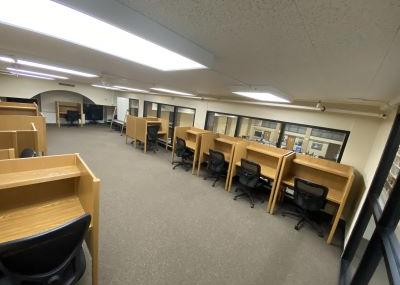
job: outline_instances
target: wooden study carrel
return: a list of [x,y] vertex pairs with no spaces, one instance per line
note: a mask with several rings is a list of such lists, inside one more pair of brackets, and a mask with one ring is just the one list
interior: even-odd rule
[[17,159],[0,160],[0,243],[28,237],[54,229],[86,213],[91,214],[91,223],[86,238],[87,244],[92,257],[92,284],[98,284],[98,245],[99,223],[99,187],[100,181],[93,174],[78,154],[63,155]]

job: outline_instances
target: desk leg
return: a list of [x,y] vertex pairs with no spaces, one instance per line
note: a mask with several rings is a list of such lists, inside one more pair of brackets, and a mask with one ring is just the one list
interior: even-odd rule
[[346,203],[341,203],[333,220],[332,224],[327,240],[327,244],[331,244],[332,240],[334,235],[339,221],[344,208],[344,204]]
[[271,214],[273,214],[273,210],[272,205],[276,206],[275,205],[274,201],[276,201],[276,197],[278,196],[278,190],[276,181],[275,179],[272,185],[270,195],[269,197],[267,206],[266,211]]
[[270,197],[269,206],[268,204],[269,212],[270,214],[274,214],[276,203],[277,200],[280,195],[282,187],[281,185],[276,185],[275,189],[272,193],[272,189],[271,191],[272,199],[272,203],[271,200],[271,195]]
[[198,152],[197,154],[197,148],[194,153],[193,164],[192,168],[192,172],[193,176],[195,173],[195,169],[197,160],[197,156]]
[[126,145],[128,142],[128,136],[125,136],[126,140]]

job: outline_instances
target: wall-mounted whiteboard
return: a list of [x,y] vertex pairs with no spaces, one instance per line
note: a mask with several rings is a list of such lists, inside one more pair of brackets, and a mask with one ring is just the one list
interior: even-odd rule
[[117,120],[122,121],[126,120],[125,119],[126,112],[129,110],[129,98],[119,97],[117,97]]

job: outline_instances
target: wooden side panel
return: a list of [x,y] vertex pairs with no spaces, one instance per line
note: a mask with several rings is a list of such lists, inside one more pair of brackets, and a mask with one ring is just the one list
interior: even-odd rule
[[147,128],[147,123],[146,119],[142,118],[137,118],[136,121],[136,135],[135,139],[140,141],[145,142],[146,138]]
[[8,148],[10,149],[0,149],[0,160],[7,159],[11,159],[15,158],[15,150],[12,148]]
[[136,123],[137,117],[131,115],[127,115],[126,126],[126,136],[131,138],[134,139],[136,138]]
[[38,146],[38,133],[35,129],[35,131],[31,130],[33,131],[23,130],[25,131],[17,131],[17,148],[19,152],[17,155],[18,158],[21,152],[25,149],[28,148],[35,150],[37,152],[39,151]]
[[5,102],[0,102],[0,115],[20,115],[37,116],[39,113],[38,106],[34,103],[25,103]]
[[0,149],[6,149],[13,148],[16,153],[15,154],[19,153],[18,152],[17,145],[17,135],[16,131],[0,131]]
[[206,155],[209,151],[209,149],[214,149],[215,143],[214,138],[215,138],[219,135],[212,133],[205,133],[200,135],[201,137],[201,145],[199,153],[199,157],[197,173],[198,176],[200,171],[201,165],[201,163],[205,161],[206,159]]
[[76,164],[80,169],[82,174],[76,184],[76,192],[79,199],[85,212],[90,213],[92,218],[91,223],[91,228],[87,235],[86,239],[90,252],[92,256],[92,284],[98,284],[98,279],[99,239],[99,196],[100,180],[96,178],[82,159],[81,159],[79,155],[76,158]]
[[229,176],[230,176],[228,188],[229,193],[231,190],[233,177],[235,177],[237,172],[237,168],[235,164],[238,162],[240,162],[241,159],[246,157],[247,152],[246,148],[249,142],[241,141],[236,144],[233,157],[231,164],[232,164],[231,170]]

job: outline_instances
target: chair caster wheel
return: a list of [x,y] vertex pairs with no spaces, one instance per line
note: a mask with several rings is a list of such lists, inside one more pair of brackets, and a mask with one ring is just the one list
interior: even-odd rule
[[295,228],[295,230],[299,231],[301,229],[297,226],[293,227]]
[[254,205],[251,205],[251,208],[254,208]]
[[233,200],[237,200],[236,196],[235,198],[234,196]]
[[321,238],[323,238],[324,237],[322,233],[320,233],[317,235]]
[[287,215],[282,213],[281,216],[284,217]]

